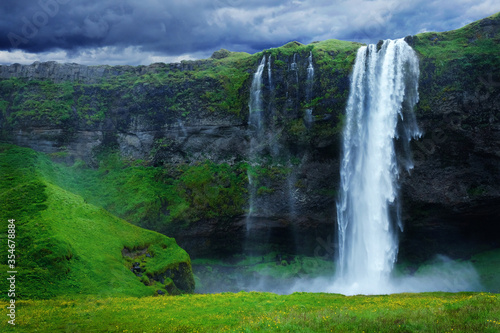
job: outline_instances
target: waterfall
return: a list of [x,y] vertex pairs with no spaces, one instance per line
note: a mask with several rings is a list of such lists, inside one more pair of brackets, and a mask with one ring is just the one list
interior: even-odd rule
[[294,52],[293,58],[292,65],[291,63],[290,70],[297,70],[298,68],[297,64],[296,59],[297,54],[295,53]]
[[312,93],[314,74],[314,68],[313,63],[312,52],[310,52],[310,54],[308,58],[307,77],[306,96],[306,102],[310,102],[312,97]]
[[293,61],[290,66],[290,70],[295,72],[295,80],[297,84],[297,90],[298,88],[299,79],[298,72],[297,55],[295,52],[293,56]]
[[188,135],[188,133],[183,123],[180,119],[177,119],[177,121],[182,132],[183,136],[183,137],[187,137]]
[[256,72],[254,74],[253,78],[250,92],[249,111],[249,126],[255,128],[259,133],[262,129],[262,116],[263,111],[262,92],[262,76],[264,69],[265,65],[266,57],[264,56],[261,61]]
[[[253,77],[250,93],[249,110],[249,127],[253,132],[250,141],[249,159],[250,163],[254,162],[258,156],[258,149],[264,132],[263,123],[263,118],[262,83],[262,76],[267,58],[264,55]],[[251,171],[249,169],[247,172],[249,190],[249,210],[247,214],[246,223],[247,233],[251,228],[251,217],[254,212],[254,203],[257,191]]]
[[272,89],[272,76],[271,59],[271,55],[269,55],[267,64],[268,66],[268,76],[269,88]]
[[401,168],[412,169],[411,159],[409,155],[396,157],[395,139],[402,148],[397,154],[409,154],[409,143],[411,139],[420,136],[412,109],[418,100],[418,79],[419,75],[418,60],[414,50],[402,39],[385,41],[379,50],[376,45],[361,47],[358,51],[353,71],[349,98],[346,110],[346,123],[343,135],[343,149],[340,174],[341,178],[337,209],[339,250],[338,254],[337,281],[357,292],[366,293],[375,293],[387,284],[397,256],[398,248],[397,226],[401,226],[398,214],[398,186],[397,182]]
[[[313,63],[312,52],[310,52],[310,54],[308,58],[307,77],[306,84],[306,103],[310,103],[312,98],[312,94],[314,79],[314,68]],[[306,110],[305,119],[306,123],[308,126],[313,123],[313,119],[312,110],[313,109],[309,108],[307,109]]]

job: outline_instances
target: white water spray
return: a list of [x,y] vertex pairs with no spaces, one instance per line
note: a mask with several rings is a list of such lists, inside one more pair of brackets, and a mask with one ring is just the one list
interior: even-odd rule
[[[376,45],[361,47],[358,51],[354,68],[346,114],[341,171],[340,195],[337,207],[339,250],[337,281],[365,293],[372,293],[387,284],[397,256],[398,244],[396,225],[401,226],[398,215],[397,201],[399,168],[395,150],[395,139],[400,138],[406,145],[411,139],[420,135],[411,110],[418,100],[418,80],[419,72],[417,55],[403,39],[385,41],[379,51]],[[403,123],[398,128],[398,120]]]

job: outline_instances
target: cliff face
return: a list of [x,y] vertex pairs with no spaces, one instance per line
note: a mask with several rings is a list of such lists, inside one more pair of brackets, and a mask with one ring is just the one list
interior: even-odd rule
[[162,70],[188,70],[193,68],[197,62],[168,64],[160,63],[154,64],[147,66],[110,66],[106,65],[94,66],[87,66],[74,63],[68,63],[62,64],[52,61],[43,63],[35,62],[31,65],[14,64],[9,66],[0,66],[0,78],[4,79],[17,78],[22,78],[32,80],[50,80],[56,83],[60,83],[68,81],[77,82],[84,84],[96,84],[101,83],[106,79],[122,75],[134,75],[138,76],[147,74],[156,73]]
[[[73,64],[39,63],[28,66],[0,66],[0,102],[2,139],[48,153],[70,164],[79,159],[96,168],[103,153],[112,150],[131,160],[144,160],[146,164],[163,170],[182,165],[192,166],[207,161],[215,165],[227,165],[229,172],[243,180],[245,169],[254,172],[258,185],[253,217],[255,231],[250,240],[269,239],[273,243],[311,253],[329,236],[335,239],[335,204],[338,181],[342,121],[349,88],[349,75],[359,44],[335,41],[328,41],[306,45],[292,43],[251,56],[220,51],[208,60],[134,67],[84,66]],[[494,242],[493,233],[499,231],[500,183],[500,101],[499,16],[496,15],[455,31],[444,33],[428,33],[406,38],[420,56],[420,101],[416,109],[418,124],[425,135],[413,144],[415,167],[411,174],[403,175],[401,189],[406,230],[402,237],[401,255],[418,259],[427,258],[432,251],[460,255],[461,240],[472,244]],[[152,227],[149,221],[167,219],[170,225],[155,224],[154,228],[172,235],[192,254],[239,250],[245,236],[245,213],[248,197],[246,184],[215,178],[211,180],[221,187],[215,196],[219,200],[224,188],[242,186],[236,189],[245,199],[228,205],[238,206],[229,214],[203,214],[217,204],[207,185],[195,187],[176,172],[168,175],[182,183],[175,188],[191,205],[200,205],[200,214],[174,215],[173,199],[159,200],[158,208],[147,217],[131,221]],[[248,106],[252,77],[263,55],[272,64],[263,71],[262,86],[266,138],[258,148],[259,159],[252,161],[249,153],[253,130],[249,125]],[[311,54],[315,71],[312,86],[307,81],[307,67]]]
[[[156,64],[136,67],[126,66],[87,66],[49,62],[23,65],[0,66],[0,77],[4,78],[2,89],[2,96],[4,108],[2,127],[6,136],[15,143],[48,153],[65,151],[71,159],[79,158],[93,164],[95,151],[100,147],[113,145],[119,148],[122,155],[137,159],[148,159],[155,143],[160,138],[174,142],[176,146],[170,149],[176,154],[170,157],[171,161],[184,160],[183,155],[191,150],[199,150],[199,136],[206,142],[217,141],[217,138],[231,136],[234,127],[236,137],[242,121],[230,114],[220,117],[208,112],[207,106],[200,97],[205,84],[211,89],[220,88],[208,77],[199,80],[189,77],[201,66],[203,62],[192,62],[181,64]],[[191,89],[186,97],[186,88]],[[171,80],[169,75],[177,76]],[[193,114],[188,117],[193,108]]]
[[[448,253],[458,256],[467,256],[467,248],[476,240],[484,247],[499,245],[495,236],[500,230],[500,59],[498,55],[500,44],[500,19],[498,14],[455,31],[443,33],[427,33],[416,36],[408,40],[421,56],[420,101],[416,110],[419,125],[424,133],[423,137],[412,145],[415,167],[411,174],[404,177],[401,188],[407,229],[403,235],[404,239],[402,249],[413,250],[413,255],[425,257],[429,253]],[[415,251],[417,247],[428,251]]]

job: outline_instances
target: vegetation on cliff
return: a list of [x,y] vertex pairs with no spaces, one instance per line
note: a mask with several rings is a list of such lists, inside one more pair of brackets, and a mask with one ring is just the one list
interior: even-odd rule
[[[496,83],[500,81],[500,75],[497,70],[500,66],[499,48],[500,42],[500,12],[489,17],[456,30],[438,33],[434,32],[421,33],[408,39],[411,45],[421,55],[421,71],[420,102],[416,111],[429,113],[435,106],[444,104],[457,93],[467,93],[471,99],[483,99],[493,93],[498,86]],[[470,125],[488,124],[489,119],[478,117],[468,117],[468,121],[472,121]]]
[[[103,128],[110,119],[118,131],[126,129],[130,121],[127,115],[142,116],[150,127],[157,128],[159,124],[180,119],[192,122],[202,117],[229,117],[234,114],[241,121],[247,118],[248,98],[251,79],[255,66],[262,56],[271,56],[275,87],[269,87],[265,99],[274,99],[273,106],[277,111],[278,121],[286,130],[288,122],[303,117],[305,108],[314,108],[316,117],[319,121],[327,114],[334,115],[333,122],[343,112],[348,92],[348,76],[355,57],[355,51],[361,44],[332,40],[306,45],[292,43],[252,55],[226,51],[223,55],[197,61],[185,61],[177,67],[156,64],[146,71],[117,71],[117,75],[109,75],[101,78],[101,83],[87,83],[79,80],[59,82],[38,79],[14,77],[0,80],[0,106],[2,121],[1,130],[20,129],[29,124],[40,126],[64,126],[64,133],[59,141],[62,146],[70,139],[75,130]],[[295,55],[304,64],[311,51],[318,69],[314,92],[315,98],[307,104],[303,99],[305,87],[291,79],[289,67]],[[306,76],[307,64],[300,67],[298,74],[301,78]],[[122,108],[128,109],[124,115]],[[315,130],[309,132],[314,136]]]

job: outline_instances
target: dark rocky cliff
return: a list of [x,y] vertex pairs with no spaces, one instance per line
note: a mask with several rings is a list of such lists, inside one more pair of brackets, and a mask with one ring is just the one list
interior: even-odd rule
[[[254,55],[217,51],[211,59],[170,65],[160,64],[136,67],[82,66],[74,64],[39,63],[28,66],[17,65],[0,66],[1,139],[48,153],[69,164],[79,159],[97,169],[103,152],[118,151],[125,159],[144,160],[148,166],[163,169],[206,162],[228,166],[230,172],[243,179],[248,168],[255,172],[259,181],[253,240],[268,239],[286,251],[296,249],[310,253],[335,233],[335,206],[339,169],[339,149],[343,115],[349,88],[349,74],[359,44],[335,41],[327,41],[308,45],[292,43]],[[428,33],[406,38],[421,58],[420,101],[416,109],[418,123],[424,134],[413,146],[415,169],[403,177],[401,189],[406,230],[402,235],[401,255],[420,261],[437,252],[460,256],[469,254],[468,248],[499,246],[493,234],[500,232],[500,100],[499,14],[458,30],[445,33]],[[238,183],[243,202],[232,203],[236,208],[229,213],[180,215],[169,220],[169,225],[155,225],[150,221],[173,215],[172,200],[160,200],[159,208],[146,219],[131,219],[133,223],[144,225],[176,237],[180,245],[195,255],[242,250],[245,234],[246,184]],[[265,111],[267,143],[259,148],[259,162],[249,160],[249,147],[252,130],[248,125],[248,101],[252,76],[263,55],[271,58],[271,78],[266,68],[263,74],[263,96]],[[309,52],[313,55],[315,74],[311,98],[306,98],[306,81]],[[206,184],[199,191],[206,207],[215,205]],[[198,191],[185,182],[183,192],[195,205],[201,200],[192,193]],[[297,69],[290,68],[295,58]],[[220,184],[220,188],[237,186]],[[312,109],[310,118],[305,112]]]
[[[444,33],[426,33],[407,39],[421,56],[420,101],[416,110],[419,124],[424,133],[423,137],[413,144],[415,167],[411,175],[404,177],[402,188],[406,225],[404,240],[409,246],[405,249],[417,256],[423,256],[438,252],[459,256],[467,256],[468,249],[474,244],[485,247],[499,246],[497,235],[500,231],[500,56],[500,18],[498,14],[457,30]],[[405,251],[404,242],[401,250]]]

